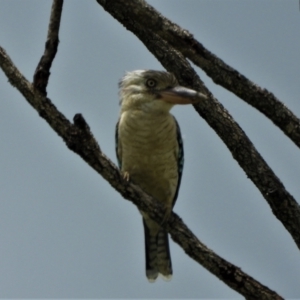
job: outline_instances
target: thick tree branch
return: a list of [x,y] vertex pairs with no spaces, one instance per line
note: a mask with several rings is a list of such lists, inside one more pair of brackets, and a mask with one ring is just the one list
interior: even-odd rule
[[34,89],[30,82],[23,76],[13,63],[10,58],[6,53],[4,49],[0,45],[0,65],[2,69],[6,75],[10,83],[19,90],[19,91],[29,103],[39,114],[42,118],[46,119],[50,126],[62,137],[64,137],[71,124],[65,117],[65,116],[58,111],[52,102],[38,91]]
[[[211,94],[201,81],[199,77],[181,53],[174,49],[169,43],[153,32],[149,24],[145,27],[143,23],[139,23],[140,18],[139,14],[143,14],[144,9],[149,9],[149,5],[142,0],[137,0],[129,1],[123,0],[105,1],[97,0],[106,10],[129,30],[133,32],[145,45],[149,50],[161,63],[167,70],[174,73],[181,84],[209,95],[209,99],[203,101],[194,106],[197,111],[217,133],[227,146],[236,160],[260,191],[269,204],[274,214],[282,223],[292,236],[300,250],[300,207],[293,197],[286,191],[285,187],[257,151],[251,142],[243,131],[224,108]],[[168,31],[173,29],[165,26],[163,30]],[[156,21],[162,20],[161,14],[159,19],[156,15]],[[153,20],[149,15],[151,25]],[[153,14],[158,13],[154,10]]]
[[47,95],[46,89],[50,75],[50,69],[53,61],[57,52],[59,41],[59,36],[58,36],[60,24],[62,10],[63,4],[63,0],[54,0],[52,6],[50,20],[48,30],[47,40],[45,46],[45,50],[43,55],[41,58],[35,71],[33,83],[34,88],[40,91],[42,94]]
[[[97,172],[105,178],[124,198],[129,200],[135,204],[140,209],[144,211],[153,219],[161,224],[165,214],[162,204],[145,193],[137,186],[132,183],[125,180],[116,166],[102,153],[87,124],[81,115],[74,116],[74,125],[69,122],[56,108],[50,100],[34,89],[24,76],[20,73],[6,53],[0,46],[0,65],[10,82],[14,86],[23,94],[25,98],[63,139],[69,148],[80,156]],[[283,299],[283,298],[245,273],[240,269],[217,255],[198,240],[196,236],[192,233],[175,213],[172,213],[170,219],[164,224],[174,241],[180,245],[189,256],[202,265],[230,287],[246,297],[246,299]]]
[[158,35],[198,66],[203,69],[206,73],[215,83],[220,85],[232,92],[265,115],[277,126],[300,148],[300,120],[281,102],[269,91],[258,86],[236,70],[228,65],[215,55],[208,50],[200,43],[186,30],[166,18],[143,0],[130,0],[132,1],[120,0],[113,1],[107,0],[97,0],[98,3],[121,23],[126,27],[143,28],[149,30]]

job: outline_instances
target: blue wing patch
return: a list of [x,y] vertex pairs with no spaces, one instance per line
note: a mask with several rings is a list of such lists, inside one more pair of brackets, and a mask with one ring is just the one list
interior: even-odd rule
[[120,120],[119,119],[116,125],[115,134],[115,147],[116,155],[118,163],[119,169],[123,168],[122,167],[122,164],[121,157],[120,157],[118,152],[119,146],[119,124]]
[[177,165],[178,165],[178,181],[176,191],[174,196],[173,205],[174,206],[177,199],[181,182],[182,175],[184,164],[184,151],[183,142],[181,134],[180,128],[175,118],[174,116],[174,119],[176,124],[177,140],[179,149]]

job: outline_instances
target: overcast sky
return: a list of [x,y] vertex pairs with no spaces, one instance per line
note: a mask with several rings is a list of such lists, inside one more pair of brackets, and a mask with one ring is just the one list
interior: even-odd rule
[[[243,298],[187,256],[174,242],[170,241],[174,275],[172,281],[167,283],[161,280],[151,284],[146,280],[144,266],[144,240],[141,216],[135,207],[119,195],[110,185],[75,154],[69,151],[61,139],[9,83],[1,70],[0,82],[0,298],[34,298]],[[174,209],[203,243],[250,275],[286,298],[300,298],[300,253],[290,235],[276,218],[260,193],[238,165],[226,147],[215,133],[191,106],[173,108],[173,112],[180,125],[185,145],[185,164],[179,197]],[[192,33],[209,50],[257,84],[273,93],[298,116],[300,116],[300,13],[298,0],[281,1],[195,0],[151,0],[147,1],[167,17]],[[59,49],[52,70],[47,94],[59,110],[71,120],[76,113],[82,112],[105,154],[116,163],[114,133],[119,112],[117,83],[126,71],[138,69],[163,69],[160,64],[135,36],[116,21],[94,1],[65,0],[61,25]],[[238,122],[290,193],[299,201],[300,195],[300,151],[281,131],[256,110],[214,83],[196,68],[202,79]],[[37,64],[43,52],[52,0],[0,0],[0,44],[8,53],[23,74],[31,81]]]

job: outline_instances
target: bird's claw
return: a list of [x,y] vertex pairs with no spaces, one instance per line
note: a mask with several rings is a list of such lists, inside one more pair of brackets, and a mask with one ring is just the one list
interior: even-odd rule
[[125,179],[128,183],[130,179],[130,176],[128,172],[126,170],[123,174],[124,181]]

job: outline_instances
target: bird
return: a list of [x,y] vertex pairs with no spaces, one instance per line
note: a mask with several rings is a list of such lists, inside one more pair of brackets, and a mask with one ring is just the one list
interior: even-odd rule
[[[119,167],[125,178],[140,186],[142,190],[162,203],[166,212],[164,220],[168,220],[177,198],[181,181],[184,162],[184,153],[182,137],[178,123],[170,111],[175,104],[191,104],[207,97],[203,94],[179,85],[175,76],[171,73],[165,71],[147,70],[137,70],[126,73],[119,83],[120,115],[116,127],[116,153]],[[173,272],[169,246],[168,233],[162,226],[153,220],[144,212],[140,210],[143,220],[145,243],[146,276],[149,282],[155,282],[159,275],[166,281],[171,280]]]

